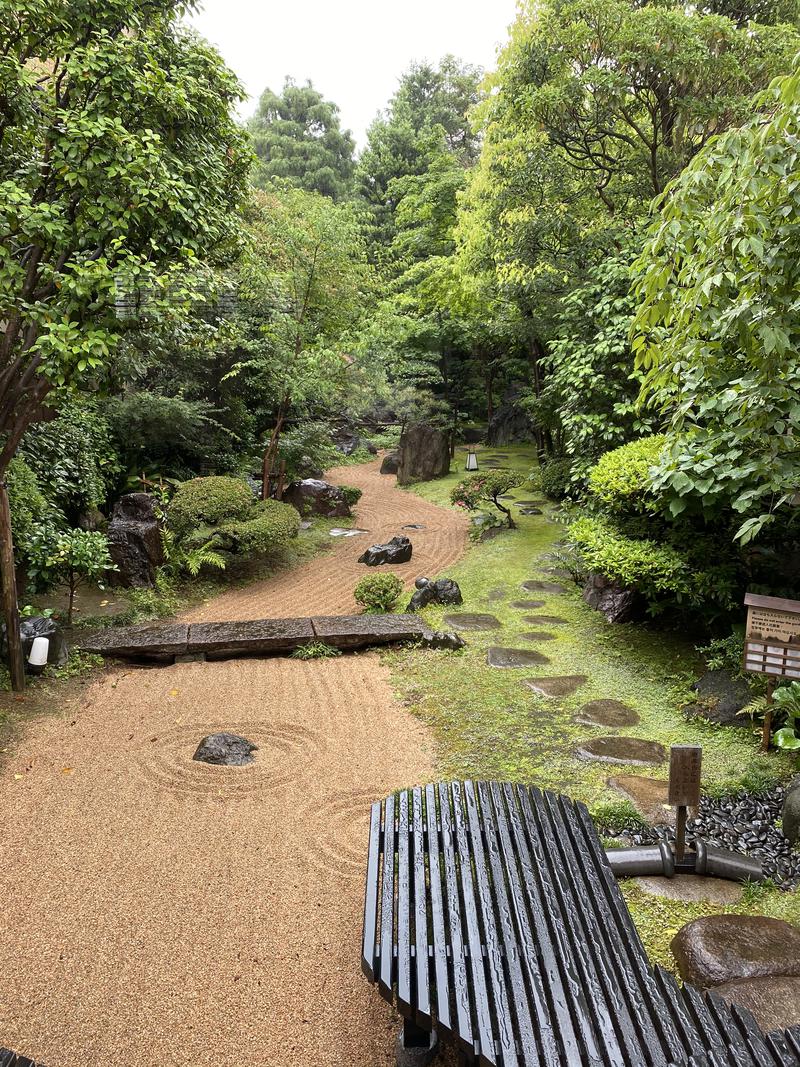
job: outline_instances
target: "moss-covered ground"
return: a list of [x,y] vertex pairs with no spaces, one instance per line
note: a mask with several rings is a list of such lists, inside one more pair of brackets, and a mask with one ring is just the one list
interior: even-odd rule
[[[667,779],[667,765],[648,767],[587,762],[575,755],[579,742],[604,734],[623,734],[656,741],[668,748],[673,743],[702,743],[704,789],[715,793],[761,788],[790,774],[794,764],[781,754],[759,755],[756,734],[687,720],[681,708],[691,699],[690,686],[701,665],[692,644],[679,635],[641,624],[613,626],[583,602],[578,588],[567,578],[563,594],[524,592],[522,583],[531,579],[561,580],[547,572],[555,564],[547,558],[564,534],[555,506],[547,505],[542,516],[514,514],[518,527],[484,543],[472,543],[463,559],[445,574],[459,582],[464,598],[463,609],[429,607],[422,613],[431,626],[441,630],[443,616],[457,610],[491,613],[502,623],[502,629],[464,633],[469,647],[455,654],[408,650],[390,654],[395,688],[408,707],[432,727],[438,747],[439,766],[443,777],[495,778],[530,783],[569,794],[593,807],[622,799],[608,784],[609,777],[628,774]],[[653,898],[632,884],[625,887],[632,913],[654,959],[671,966],[668,944],[675,931],[687,920],[715,908],[711,905],[689,904]],[[582,704],[595,698],[614,698],[634,708],[641,718],[637,726],[616,730],[575,724],[574,716]],[[551,659],[548,665],[521,669],[497,669],[486,664],[489,645],[536,649]],[[798,895],[775,892],[748,894],[740,908],[786,917],[800,923]],[[538,696],[522,682],[527,677],[586,674],[589,681],[571,696],[555,699]],[[410,491],[448,507],[451,489],[463,474],[459,464],[448,477],[414,486]],[[529,474],[536,461],[531,447],[503,447],[504,464]],[[563,626],[525,623],[525,615],[551,614],[567,620]],[[546,630],[555,638],[539,644],[520,639],[525,632]],[[528,483],[512,493],[517,500],[542,498]],[[527,610],[513,607],[514,600],[543,600],[543,607]]]

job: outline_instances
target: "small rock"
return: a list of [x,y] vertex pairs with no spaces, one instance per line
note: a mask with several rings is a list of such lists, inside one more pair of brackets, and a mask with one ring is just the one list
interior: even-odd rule
[[701,717],[717,724],[750,728],[750,719],[737,713],[751,701],[752,695],[746,679],[735,677],[731,671],[724,669],[708,671],[692,685],[692,689],[698,694],[698,702],[690,705],[684,709],[688,717]]
[[742,899],[743,891],[740,884],[722,878],[693,875],[677,875],[672,878],[660,877],[637,877],[635,882],[642,890],[652,895],[665,899],[689,902],[708,902],[724,906],[737,903]]
[[290,483],[284,493],[282,499],[296,508],[301,516],[318,515],[325,517],[349,517],[352,512],[341,488],[319,479],[308,478]]
[[422,647],[439,650],[452,650],[456,651],[466,647],[466,643],[457,633],[438,631],[433,631],[424,635],[421,639],[420,643]]
[[378,544],[370,547],[358,558],[358,562],[371,566],[378,566],[386,564],[396,565],[410,561],[413,549],[411,541],[406,536],[396,536],[387,543],[382,545]]
[[520,639],[534,643],[537,642],[555,640],[555,635],[544,631],[535,631],[521,634]]
[[668,783],[662,780],[634,775],[623,775],[608,779],[608,785],[633,802],[639,812],[649,823],[658,825],[674,823],[674,809],[668,805]]
[[259,747],[242,736],[231,733],[221,732],[209,735],[203,738],[193,756],[193,760],[215,765],[230,766],[243,766],[252,762],[254,758],[252,754]]
[[368,533],[368,531],[360,528],[342,528],[334,527],[329,532],[331,537],[351,537],[360,536]]
[[729,915],[722,914],[698,918],[685,925],[672,940],[671,947],[681,978],[702,989],[737,980],[769,977],[778,975],[800,977],[800,930],[785,921],[761,916]]
[[561,594],[567,592],[563,584],[544,580],[531,580],[522,583],[522,587],[525,591],[532,592],[541,592],[551,594]]
[[536,615],[534,616],[525,616],[523,621],[533,625],[563,625],[568,623],[568,620],[557,616],[549,615]]
[[543,607],[547,601],[539,600],[528,600],[518,600],[511,603],[511,607],[522,610],[534,610]]

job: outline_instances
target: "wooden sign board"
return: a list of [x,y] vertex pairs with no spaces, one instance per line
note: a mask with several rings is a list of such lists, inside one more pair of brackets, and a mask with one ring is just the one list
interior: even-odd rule
[[800,679],[800,601],[756,595],[748,593],[744,600],[748,609],[745,639],[744,670],[780,677]]
[[668,796],[668,804],[676,806],[698,807],[700,802],[702,755],[702,747],[698,745],[672,745],[670,752],[670,770]]

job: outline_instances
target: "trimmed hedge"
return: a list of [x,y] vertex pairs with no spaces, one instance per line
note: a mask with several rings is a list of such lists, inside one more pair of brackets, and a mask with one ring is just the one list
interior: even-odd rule
[[568,458],[553,458],[542,466],[539,473],[539,479],[542,491],[546,495],[552,499],[557,500],[563,499],[569,495],[572,489],[572,460]]
[[299,512],[290,505],[269,499],[256,503],[253,516],[241,521],[222,524],[218,529],[224,540],[229,540],[233,547],[226,550],[242,555],[262,555],[275,548],[286,544],[298,534],[300,522]]
[[590,491],[609,511],[632,513],[654,513],[660,510],[658,500],[651,487],[650,470],[657,465],[666,445],[666,436],[656,435],[636,440],[604,454],[589,472],[588,483]]
[[170,528],[179,540],[186,538],[203,526],[216,526],[227,520],[244,520],[249,516],[255,504],[253,493],[247,483],[237,478],[222,476],[212,476],[193,479],[180,484],[169,505],[167,519]]
[[403,585],[401,581],[396,575],[386,574],[367,575],[357,583],[354,592],[355,601],[364,607],[366,613],[376,614],[385,613],[391,613],[403,589]]
[[347,485],[339,485],[338,487],[343,493],[347,505],[351,508],[355,506],[361,498],[364,492],[359,488]]

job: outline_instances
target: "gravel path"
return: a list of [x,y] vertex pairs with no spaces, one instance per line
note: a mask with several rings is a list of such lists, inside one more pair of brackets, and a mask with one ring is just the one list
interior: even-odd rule
[[[429,780],[435,774],[431,746],[423,727],[395,701],[377,655],[367,654],[328,661],[247,660],[108,671],[88,689],[83,705],[31,723],[0,773],[0,808],[4,813],[0,847],[0,1042],[56,1067],[240,1067],[390,1067],[397,1017],[358,972],[364,853],[369,802],[395,788]],[[397,571],[410,582],[420,573],[435,574],[454,561],[466,545],[464,518],[401,492],[372,465],[333,472],[333,477],[365,489],[357,520],[376,536],[346,539],[330,554],[288,575],[219,597],[194,616],[211,619],[343,612],[351,609],[350,590],[364,569],[351,562],[369,542],[391,536],[403,522],[424,522],[426,531],[411,531],[416,559]],[[246,768],[213,768],[191,761],[201,735],[216,729],[240,731],[260,746],[257,762]]]

